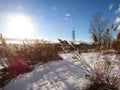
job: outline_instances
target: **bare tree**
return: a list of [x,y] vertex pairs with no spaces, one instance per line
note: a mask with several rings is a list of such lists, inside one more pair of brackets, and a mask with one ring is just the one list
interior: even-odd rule
[[90,24],[89,31],[92,36],[93,32],[95,34],[99,44],[100,43],[101,43],[103,39],[106,28],[108,23],[108,19],[103,19],[102,13],[100,12],[98,12],[92,19],[91,23]]

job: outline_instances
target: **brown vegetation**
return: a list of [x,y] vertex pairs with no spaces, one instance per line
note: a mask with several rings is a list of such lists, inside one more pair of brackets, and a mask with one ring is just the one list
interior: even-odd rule
[[[76,49],[76,53],[73,57],[73,59],[78,59],[81,63],[85,70],[84,72],[86,73],[85,77],[91,82],[84,87],[83,86],[83,90],[118,90],[120,89],[119,84],[120,86],[120,74],[118,70],[116,73],[115,68],[118,64],[120,62],[115,59],[112,55],[110,57],[109,53],[104,52],[100,53],[99,51],[99,54],[96,59],[94,64],[91,66],[82,55],[81,52],[81,48],[77,48],[73,43],[68,43],[69,47],[71,46],[75,51]],[[109,43],[110,42],[106,42],[106,40],[103,40],[99,48],[99,45],[97,42],[96,44],[97,40],[95,35],[93,32],[93,40],[95,41],[96,48],[94,49],[98,48],[101,50],[102,48],[103,52],[107,47],[107,52],[110,47],[108,47]],[[119,44],[115,44],[119,41],[115,40],[116,43],[113,43],[110,45],[114,44],[115,46],[117,45],[119,46],[120,44]],[[109,31],[107,28],[106,34],[106,36]],[[63,47],[64,45],[64,43],[60,42]],[[116,50],[120,50],[120,49],[117,48]],[[117,36],[119,36],[118,34]],[[63,50],[65,50],[64,48]],[[112,59],[114,58],[114,60]],[[67,45],[66,46],[67,48]]]
[[[21,44],[7,44],[5,40],[2,35],[1,33],[0,40],[0,65],[4,67],[2,68],[4,69],[0,70],[0,87],[1,87],[8,83],[8,82],[11,78],[12,76],[13,78],[22,73],[24,73],[30,71],[31,65],[33,69],[34,64],[40,63],[44,63],[55,60],[62,60],[62,59],[58,54],[59,47],[58,49],[57,44],[47,43],[49,42],[44,42],[40,43],[37,39],[36,41],[32,43],[28,43],[27,40],[23,41],[23,43]],[[19,58],[15,59],[15,57],[25,57],[28,59],[23,60],[23,58],[19,60]],[[28,66],[24,66],[22,63],[18,62],[20,61],[24,63],[30,62],[30,66],[29,64],[25,64]],[[10,79],[9,76],[9,75],[11,75]],[[21,68],[18,70],[16,69]],[[16,65],[17,63],[17,67]]]
[[95,45],[95,50],[98,50],[96,51],[101,50],[115,49],[117,54],[118,53],[120,52],[120,32],[117,34],[116,39],[115,39],[111,42],[108,37],[109,34],[108,33],[113,30],[113,31],[117,31],[116,30],[118,26],[116,26],[112,25],[111,28],[106,29],[106,31],[104,35],[105,35],[104,38],[103,38],[101,43],[97,42],[98,41],[96,37],[95,33],[92,33],[92,39],[94,42],[96,46]]

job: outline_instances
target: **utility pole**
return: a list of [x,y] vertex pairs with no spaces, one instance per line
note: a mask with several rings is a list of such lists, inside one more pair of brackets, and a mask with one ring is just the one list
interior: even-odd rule
[[73,27],[72,36],[73,41],[75,41],[75,31]]

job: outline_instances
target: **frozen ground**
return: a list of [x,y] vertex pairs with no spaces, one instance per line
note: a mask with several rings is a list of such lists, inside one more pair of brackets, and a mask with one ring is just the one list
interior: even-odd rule
[[[83,73],[83,69],[79,60],[75,59],[74,60],[70,57],[74,54],[73,53],[70,53],[66,54],[59,54],[65,59],[63,60],[50,62],[43,65],[40,65],[38,64],[35,69],[31,72],[24,74],[20,75],[16,78],[7,84],[4,89],[7,90],[77,90],[78,87],[79,89],[80,90],[81,90],[85,83],[89,83],[88,82],[84,77],[85,73]],[[87,63],[93,64],[94,61],[97,56],[98,53],[85,53],[83,54],[84,58],[89,62]]]

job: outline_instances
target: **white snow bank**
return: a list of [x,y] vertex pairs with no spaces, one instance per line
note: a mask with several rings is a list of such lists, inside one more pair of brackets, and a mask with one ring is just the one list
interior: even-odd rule
[[[4,90],[76,90],[79,86],[79,90],[82,90],[82,88],[85,84],[89,82],[85,79],[85,72],[84,74],[83,69],[79,60],[75,59],[73,61],[72,57],[74,53],[62,54],[61,52],[60,56],[61,56],[66,60],[55,61],[47,63],[43,65],[37,65],[35,69],[31,72],[24,74],[20,75],[16,78],[8,83],[9,84],[5,86]],[[85,59],[89,64],[93,64],[94,60],[95,61],[99,54],[97,53],[84,53],[82,54]]]
[[0,65],[0,69],[3,69],[4,67]]
[[82,87],[87,80],[84,79],[84,73],[82,71],[82,67],[81,69],[79,65],[76,65],[68,60],[60,60],[62,61],[57,61],[48,63],[43,65],[41,65],[34,69],[32,72],[24,74],[25,75],[20,75],[9,83],[8,84],[4,89],[7,90],[72,90],[79,86],[80,87]]
[[[56,61],[52,62],[44,64],[45,65],[37,65],[35,69],[32,72],[21,75],[20,75],[9,83],[8,84],[5,88],[5,90],[72,90],[78,87],[81,88],[87,81],[84,76],[86,75],[83,73],[83,69],[80,64],[82,64],[77,59],[73,60],[72,57],[74,53],[73,51],[73,53],[61,54],[60,55],[66,60]],[[89,58],[93,56],[95,53],[87,55],[85,54],[82,55]],[[92,59],[94,58],[90,58]]]

